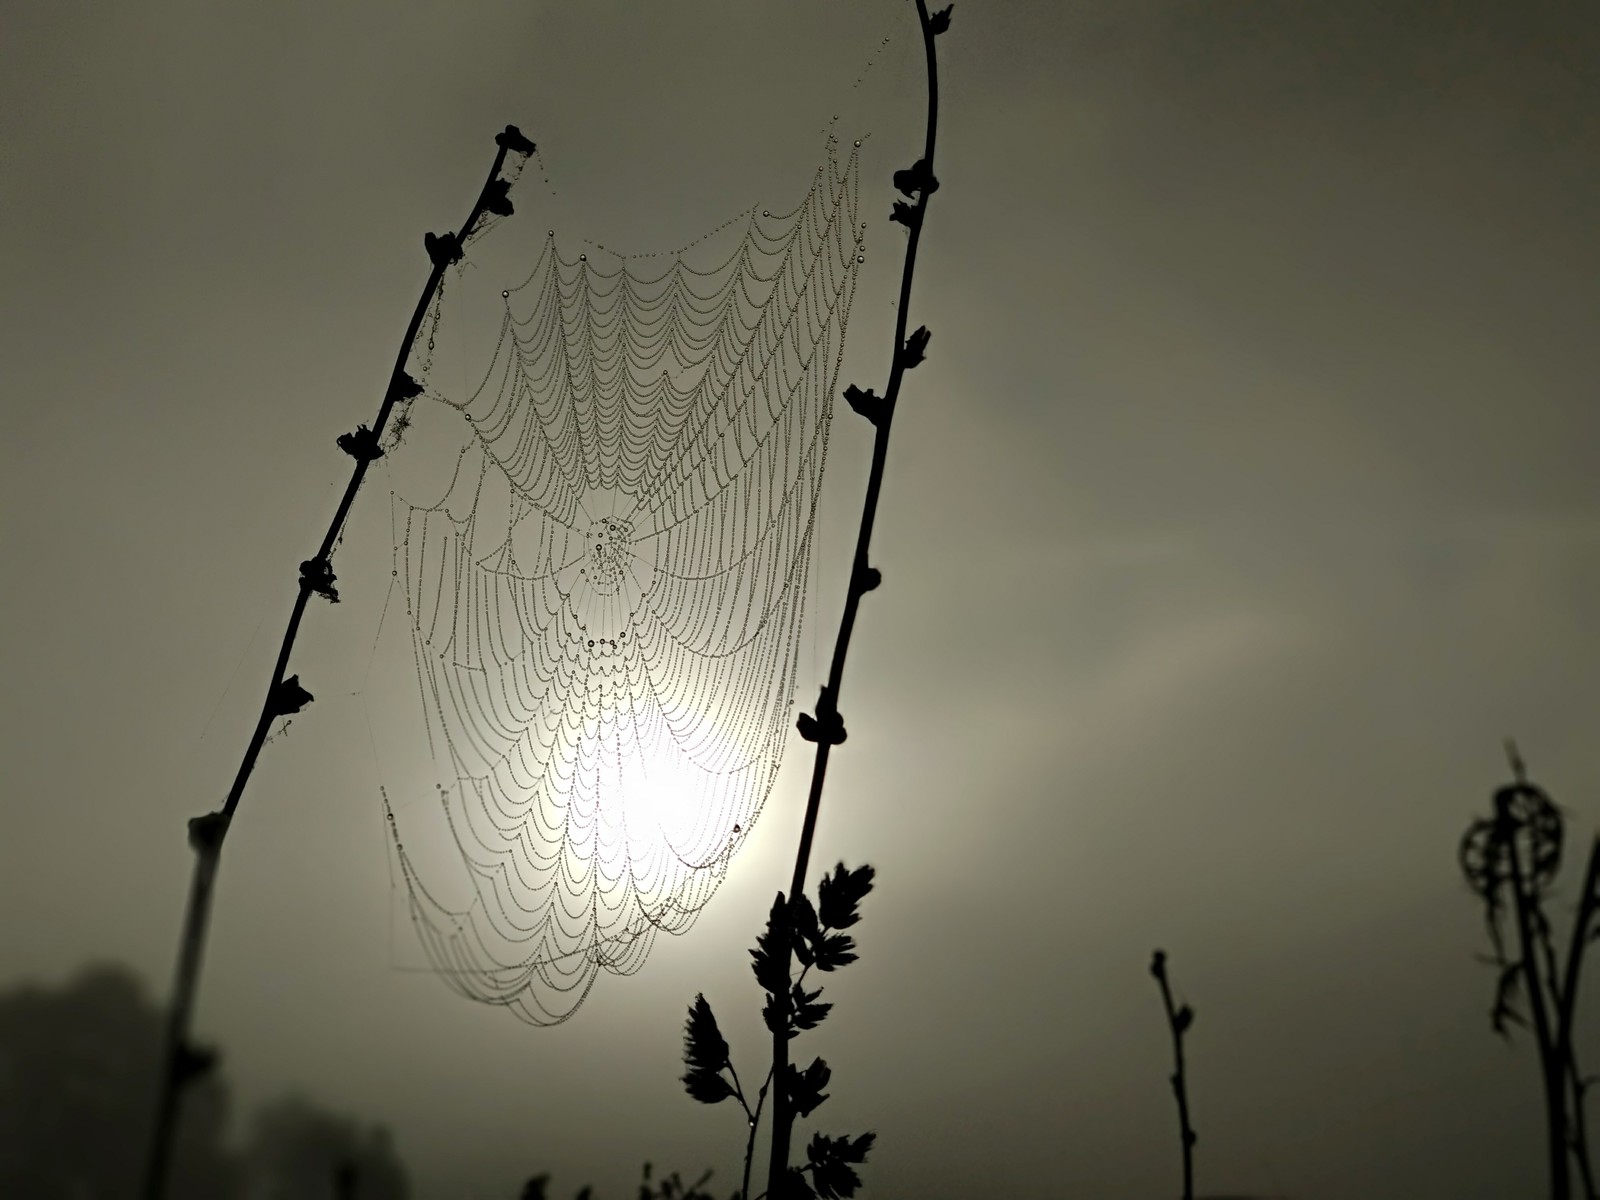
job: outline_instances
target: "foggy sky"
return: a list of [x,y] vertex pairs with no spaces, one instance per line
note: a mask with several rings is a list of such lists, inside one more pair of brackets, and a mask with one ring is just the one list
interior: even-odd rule
[[[1160,1196],[1179,1187],[1168,1043],[1147,959],[1158,944],[1197,1019],[1188,1047],[1200,1190],[1386,1200],[1533,1195],[1544,1173],[1533,1046],[1492,1037],[1482,915],[1455,868],[1456,839],[1507,777],[1500,739],[1513,734],[1583,847],[1600,814],[1600,622],[1599,370],[1600,16],[1591,4],[960,3],[941,47],[944,103],[937,173],[910,316],[935,336],[901,398],[873,556],[886,580],[864,603],[841,702],[851,739],[835,753],[813,864],[873,862],[859,964],[828,984],[833,1016],[801,1045],[835,1066],[822,1130],[877,1130],[868,1195]],[[332,438],[372,417],[428,264],[421,236],[461,221],[508,121],[541,146],[513,200],[564,243],[674,248],[753,203],[798,199],[830,125],[867,140],[861,203],[869,238],[843,377],[882,387],[903,235],[887,218],[890,173],[919,152],[923,79],[912,9],[896,1],[378,4],[148,2],[10,7],[0,81],[4,595],[0,983],[65,977],[90,957],[128,961],[165,995],[191,862],[183,820],[220,804],[256,714],[297,581],[349,474]],[[358,499],[338,565],[345,605],[313,607],[291,665],[319,699],[263,754],[224,853],[197,1023],[249,1101],[292,1087],[391,1127],[423,1198],[508,1197],[534,1171],[624,1196],[644,1159],[733,1188],[744,1141],[739,1117],[689,1101],[677,1082],[683,1009],[702,990],[757,1077],[764,1033],[745,953],[792,858],[809,761],[796,741],[761,821],[700,923],[629,979],[604,978],[573,1022],[541,1031],[457,999],[414,966],[385,854],[374,761],[360,692],[390,555],[386,494],[377,474]],[[871,439],[846,409],[837,414],[798,703],[809,706],[835,629]],[[1579,1019],[1585,1061],[1600,1057],[1592,988]]]

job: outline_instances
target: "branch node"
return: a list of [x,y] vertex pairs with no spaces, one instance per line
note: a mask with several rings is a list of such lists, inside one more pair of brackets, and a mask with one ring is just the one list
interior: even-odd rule
[[536,144],[525,136],[517,126],[508,124],[504,130],[495,137],[496,144],[511,152],[526,156],[530,156],[536,152]]
[[379,444],[377,435],[363,423],[354,431],[337,436],[336,443],[340,449],[360,462],[369,462],[383,456],[384,452]]
[[853,411],[869,420],[875,427],[881,425],[887,414],[887,407],[883,398],[876,395],[872,389],[864,390],[852,384],[847,386],[843,394],[845,399]]
[[436,234],[430,232],[424,235],[425,247],[430,258],[436,268],[444,268],[461,260],[463,251],[459,240],[454,233]]
[[176,1085],[182,1087],[198,1081],[215,1070],[220,1056],[216,1049],[185,1041],[176,1046],[170,1066]]
[[406,372],[400,371],[391,382],[387,399],[392,403],[398,403],[411,400],[422,394],[425,389],[421,384]]
[[511,216],[514,210],[509,197],[510,183],[503,179],[496,178],[486,186],[483,204],[484,211],[501,216]]
[[219,852],[229,824],[230,819],[224,812],[216,811],[198,817],[190,818],[187,824],[187,837],[190,847],[198,854],[215,854]]
[[802,737],[807,741],[832,745],[842,744],[848,738],[843,721],[835,706],[832,690],[824,685],[820,693],[815,717],[802,712],[797,719],[797,727]]
[[281,681],[275,685],[269,695],[268,706],[271,717],[287,716],[299,712],[315,698],[299,684],[298,674]]
[[340,599],[335,583],[336,577],[328,560],[321,556],[308,560],[302,561],[300,565],[300,580],[301,586],[317,593],[333,603],[338,603]]

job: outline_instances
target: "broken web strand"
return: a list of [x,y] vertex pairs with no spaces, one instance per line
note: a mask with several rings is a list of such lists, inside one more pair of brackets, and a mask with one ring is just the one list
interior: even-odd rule
[[[642,965],[657,931],[682,932],[693,922],[760,813],[781,756],[797,669],[798,635],[834,390],[862,241],[856,218],[856,156],[841,165],[831,157],[791,213],[756,208],[718,227],[737,240],[723,256],[678,252],[664,265],[602,251],[562,254],[552,232],[526,280],[502,292],[505,309],[488,365],[470,393],[452,398],[430,381],[423,397],[459,415],[464,440],[447,487],[428,504],[396,495],[396,555],[447,826],[474,893],[465,908],[444,904],[425,885],[394,832],[411,917],[430,963],[458,992],[544,1025],[570,1017],[602,969],[627,974]],[[505,516],[488,518],[485,484],[505,490]]]

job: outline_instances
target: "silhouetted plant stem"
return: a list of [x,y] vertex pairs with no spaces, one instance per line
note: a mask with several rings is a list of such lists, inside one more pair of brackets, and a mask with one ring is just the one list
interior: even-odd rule
[[[1547,1152],[1551,1200],[1569,1200],[1571,1176],[1568,1154],[1576,1159],[1587,1198],[1595,1200],[1594,1179],[1588,1152],[1584,1102],[1588,1082],[1578,1073],[1573,1036],[1576,997],[1583,955],[1596,934],[1592,928],[1600,901],[1600,837],[1592,843],[1564,969],[1558,963],[1543,902],[1544,893],[1553,885],[1561,860],[1563,824],[1559,809],[1542,790],[1529,782],[1514,743],[1506,743],[1515,782],[1494,792],[1492,817],[1473,821],[1460,843],[1459,862],[1470,886],[1485,902],[1494,957],[1490,960],[1500,971],[1491,1023],[1496,1032],[1509,1038],[1509,1021],[1532,1026],[1537,1043],[1547,1122]],[[1509,960],[1501,927],[1507,889],[1520,958]],[[1513,1003],[1519,984],[1527,993],[1529,1019],[1524,1019]]]
[[1183,1200],[1193,1200],[1193,1149],[1198,1137],[1190,1124],[1186,1085],[1185,1063],[1183,1051],[1183,1038],[1193,1021],[1193,1010],[1186,1004],[1174,1009],[1166,968],[1164,952],[1158,949],[1154,952],[1150,970],[1160,986],[1165,1012],[1173,1041],[1175,1068],[1170,1080],[1178,1111],[1182,1157],[1183,1183]]
[[[769,1067],[769,1073],[758,1092],[757,1103],[752,1110],[747,1103],[745,1109],[748,1121],[747,1147],[744,1159],[741,1187],[739,1194],[740,1200],[749,1200],[750,1194],[749,1188],[756,1140],[759,1128],[759,1122],[771,1083],[772,1075]],[[738,1083],[735,1074],[734,1085],[737,1093]],[[738,1097],[744,1103],[742,1092]],[[732,1074],[731,1061],[728,1068]]]
[[1566,1086],[1562,1065],[1557,1057],[1554,1037],[1546,1007],[1544,989],[1539,980],[1534,957],[1537,945],[1531,912],[1531,900],[1526,894],[1520,853],[1513,838],[1510,842],[1508,855],[1519,940],[1523,948],[1529,1005],[1538,1046],[1547,1120],[1547,1146],[1550,1164],[1552,1200],[1567,1200],[1569,1193],[1565,1091]]
[[461,244],[486,211],[508,216],[511,210],[506,183],[498,178],[508,151],[531,155],[535,147],[513,125],[496,137],[499,148],[487,178],[459,235],[429,236],[425,239],[434,266],[411,318],[373,427],[341,436],[337,443],[355,459],[351,477],[315,556],[301,564],[299,586],[258,720],[222,809],[189,821],[189,841],[197,856],[182,929],[172,1002],[169,1009],[156,1110],[142,1192],[144,1200],[158,1200],[164,1194],[183,1084],[205,1069],[205,1058],[189,1044],[189,1027],[197,991],[214,885],[224,839],[274,719],[299,711],[314,698],[286,673],[294,643],[312,592],[337,602],[330,557],[370,463],[382,455],[381,438],[395,404],[418,395],[421,388],[405,371],[416,337],[446,269],[461,256]]
[[1590,1080],[1582,1077],[1576,1059],[1573,1026],[1580,965],[1585,948],[1591,937],[1590,929],[1595,919],[1597,902],[1600,898],[1600,835],[1592,840],[1579,903],[1571,933],[1565,972],[1558,1000],[1559,1060],[1564,1061],[1572,1096],[1572,1123],[1571,1146],[1578,1165],[1586,1200],[1596,1200],[1597,1192],[1588,1146],[1585,1099]]
[[[937,186],[933,173],[938,111],[938,77],[934,36],[949,26],[949,9],[931,19],[925,0],[915,0],[924,45],[928,85],[928,108],[924,152],[917,165],[897,174],[896,182],[904,194],[917,200],[914,207],[896,202],[894,218],[910,228],[897,309],[894,355],[885,394],[880,401],[870,393],[845,393],[854,408],[875,425],[873,454],[843,614],[832,655],[827,683],[822,689],[812,727],[817,731],[814,764],[789,896],[803,895],[831,746],[845,737],[838,709],[844,669],[861,597],[879,583],[879,576],[869,563],[869,550],[882,483],[893,416],[904,371],[918,363],[927,338],[926,329],[917,331],[914,354],[908,350],[907,323],[915,263],[928,199]],[[773,1123],[767,1194],[770,1200],[782,1200],[785,1194],[794,1111],[785,1086],[788,1070],[788,1036],[781,1021],[773,1034]],[[806,737],[809,717],[802,716],[799,728]]]
[[[1541,947],[1535,880],[1525,872],[1516,834],[1518,821],[1508,802],[1497,797],[1496,821],[1505,839],[1512,895],[1532,1020],[1538,1045],[1547,1120],[1547,1142],[1552,1200],[1567,1200],[1570,1194],[1565,1070],[1558,1048],[1562,1031],[1553,1028],[1547,1008],[1545,990],[1539,979],[1536,956]],[[1518,787],[1526,786],[1525,768],[1513,745],[1507,749]],[[1548,945],[1544,946],[1548,964]]]

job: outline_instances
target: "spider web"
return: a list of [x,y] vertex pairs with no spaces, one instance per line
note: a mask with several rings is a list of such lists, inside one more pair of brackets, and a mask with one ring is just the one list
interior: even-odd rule
[[412,921],[432,968],[463,997],[507,1007],[534,1025],[563,1022],[580,1006],[601,970],[627,975],[641,967],[658,933],[688,930],[757,820],[774,780],[791,719],[801,618],[835,388],[865,232],[856,220],[858,150],[842,162],[830,137],[826,162],[791,212],[751,209],[675,255],[564,254],[552,229],[525,281],[503,291],[499,333],[480,376],[453,394],[431,376],[443,294],[427,320],[427,347],[411,370],[427,387],[415,404],[438,406],[462,441],[442,494],[392,497],[393,571],[405,608],[442,810],[472,891],[464,906],[437,899],[400,837],[386,791],[383,799]]

